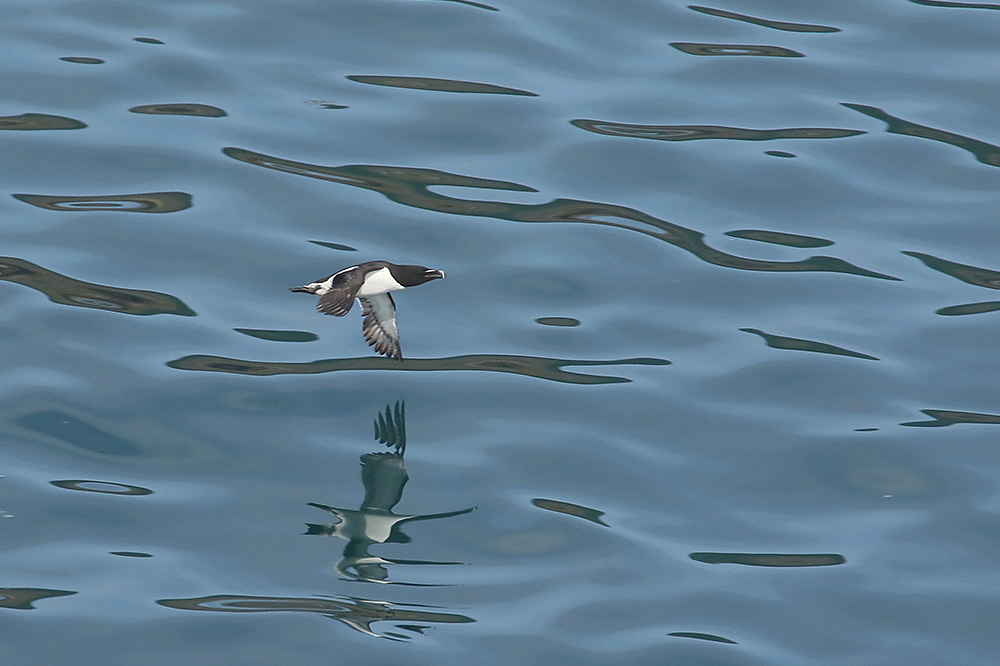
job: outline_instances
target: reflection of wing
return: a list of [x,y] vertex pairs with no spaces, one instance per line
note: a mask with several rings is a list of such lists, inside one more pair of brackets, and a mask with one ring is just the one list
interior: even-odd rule
[[342,285],[337,285],[331,288],[327,293],[320,297],[316,308],[322,313],[337,316],[344,316],[349,312],[353,305],[357,293],[362,283],[361,281],[349,281]]
[[375,351],[388,357],[402,360],[401,351],[395,317],[395,305],[391,296],[387,293],[362,297],[358,299],[362,303],[363,325],[363,330],[365,338]]
[[406,444],[405,421],[405,402],[396,402],[394,414],[387,405],[384,416],[380,412],[375,423],[375,439],[389,447],[395,447],[395,452],[402,455],[405,450]]
[[390,513],[401,498],[408,476],[404,466],[402,455],[386,452],[380,453],[368,453],[361,456],[362,470],[362,479],[365,491],[365,496],[360,508],[362,512],[376,511]]

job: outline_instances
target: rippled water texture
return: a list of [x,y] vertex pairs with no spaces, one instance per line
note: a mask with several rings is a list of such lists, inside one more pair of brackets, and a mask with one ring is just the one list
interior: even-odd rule
[[[662,0],[493,2],[450,0],[227,1],[12,0],[3,5],[0,230],[0,606],[5,664],[366,664],[989,665],[1000,659],[1000,404],[999,95],[996,80],[1000,3],[904,0],[690,4]],[[378,356],[365,344],[359,307],[340,318],[316,312],[316,297],[288,289],[375,259],[445,270],[447,277],[394,294],[403,361]]]

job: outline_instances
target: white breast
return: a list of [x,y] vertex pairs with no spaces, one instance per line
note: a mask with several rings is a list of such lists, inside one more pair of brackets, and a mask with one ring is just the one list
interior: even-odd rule
[[388,268],[382,268],[369,274],[356,295],[360,297],[378,294],[404,289],[393,277]]

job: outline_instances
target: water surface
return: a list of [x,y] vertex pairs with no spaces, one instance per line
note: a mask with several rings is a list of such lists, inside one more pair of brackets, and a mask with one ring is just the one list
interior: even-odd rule
[[[0,259],[1,604],[10,663],[294,663],[537,664],[995,664],[1000,510],[997,397],[1000,143],[994,70],[1000,4],[926,1],[744,3],[378,0],[334,2],[36,2],[8,2],[2,26],[3,255]],[[372,258],[444,269],[449,277],[396,295],[405,362],[376,357],[363,341],[359,313],[327,318],[290,288]]]

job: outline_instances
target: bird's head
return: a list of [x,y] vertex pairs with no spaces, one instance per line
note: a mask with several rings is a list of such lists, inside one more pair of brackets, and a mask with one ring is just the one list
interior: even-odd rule
[[428,281],[445,277],[444,271],[429,268],[417,265],[393,265],[390,270],[398,283],[406,287],[422,284]]

